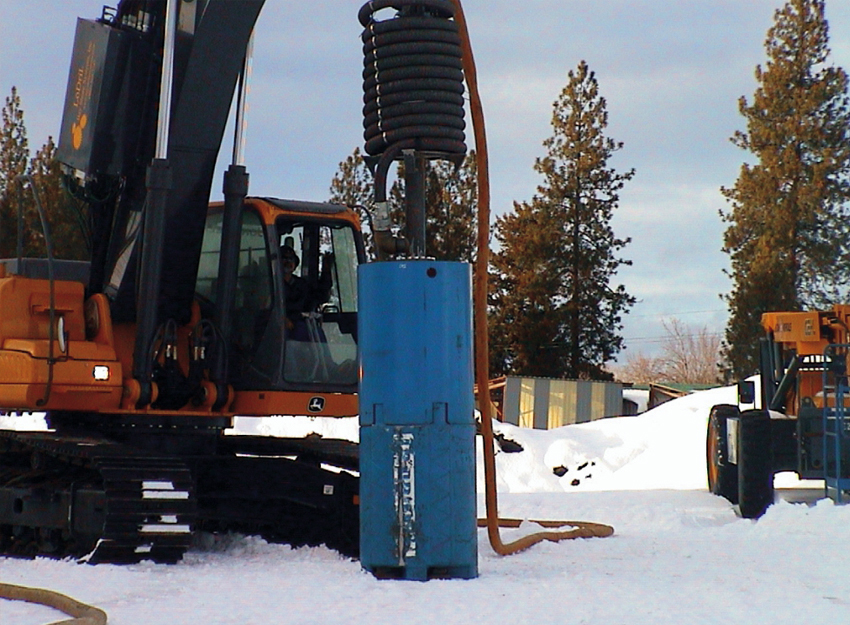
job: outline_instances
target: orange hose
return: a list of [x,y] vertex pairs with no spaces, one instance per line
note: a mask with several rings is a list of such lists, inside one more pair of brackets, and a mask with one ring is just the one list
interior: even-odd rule
[[80,602],[70,597],[50,590],[0,583],[0,598],[5,599],[23,601],[53,608],[73,618],[52,624],[54,625],[107,625],[107,616],[105,612],[99,609]]
[[581,537],[604,537],[612,535],[614,531],[610,526],[592,523],[565,521],[546,522],[558,527],[570,526],[576,529],[565,531],[546,531],[526,536],[507,544],[502,542],[499,530],[500,524],[511,521],[498,519],[494,441],[489,391],[489,354],[487,322],[490,198],[488,155],[482,105],[478,89],[476,69],[466,22],[460,0],[452,0],[455,7],[455,21],[459,24],[463,53],[463,69],[468,86],[477,158],[478,180],[478,222],[476,272],[474,288],[475,348],[476,356],[476,377],[479,390],[479,407],[482,417],[482,429],[484,454],[486,525],[491,546],[498,555],[509,555],[528,548],[542,540],[556,541]]

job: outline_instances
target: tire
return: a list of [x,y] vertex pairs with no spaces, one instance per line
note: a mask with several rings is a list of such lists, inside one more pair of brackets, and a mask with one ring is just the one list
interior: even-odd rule
[[706,460],[709,491],[714,494],[725,498],[733,504],[738,503],[738,466],[729,463],[728,458],[727,429],[727,419],[737,417],[739,413],[738,407],[731,405],[722,404],[713,406],[710,412],[707,431],[706,450]]
[[741,516],[745,518],[759,518],[773,502],[774,497],[772,455],[771,424],[768,412],[764,410],[749,410],[741,413],[738,431],[738,500]]

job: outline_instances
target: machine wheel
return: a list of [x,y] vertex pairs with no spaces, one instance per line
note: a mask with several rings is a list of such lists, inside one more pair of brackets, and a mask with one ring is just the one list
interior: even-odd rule
[[745,518],[759,518],[773,502],[774,495],[772,457],[771,422],[767,410],[748,410],[741,413],[738,431],[738,497],[741,516]]
[[707,431],[706,452],[708,482],[709,490],[714,494],[725,498],[734,504],[738,503],[738,471],[737,466],[729,463],[727,437],[727,419],[739,416],[739,411],[737,406],[722,404],[713,406],[710,412]]

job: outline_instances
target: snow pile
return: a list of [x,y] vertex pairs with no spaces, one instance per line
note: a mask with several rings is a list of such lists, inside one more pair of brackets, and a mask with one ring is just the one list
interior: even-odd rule
[[306,416],[274,416],[269,418],[249,417],[236,417],[234,421],[234,428],[227,433],[235,435],[257,435],[287,437],[303,437],[313,433],[319,434],[326,438],[335,438],[359,442],[359,423],[357,417],[332,419]]
[[[506,424],[495,424],[495,430],[502,438],[518,443],[524,450],[518,453],[497,453],[498,489],[502,492],[561,492],[615,490],[703,489],[706,483],[705,460],[705,441],[708,412],[713,404],[736,402],[735,387],[725,387],[689,395],[666,403],[640,416],[607,419],[545,431],[525,429]],[[478,462],[479,491],[483,489],[483,464]]]
[[44,413],[28,413],[18,413],[0,414],[0,429],[27,431],[43,431],[47,429]]

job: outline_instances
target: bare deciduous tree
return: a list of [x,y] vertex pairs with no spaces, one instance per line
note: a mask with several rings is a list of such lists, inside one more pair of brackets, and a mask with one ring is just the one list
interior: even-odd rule
[[697,331],[675,318],[662,322],[666,334],[661,347],[661,354],[655,357],[647,356],[641,352],[628,356],[624,365],[618,368],[615,373],[618,380],[641,384],[652,383],[713,384],[719,381],[719,363],[721,340],[720,334],[709,332],[706,326]]
[[663,371],[668,382],[694,384],[712,384],[719,381],[719,372],[718,365],[721,342],[720,334],[710,333],[705,326],[696,332],[677,319],[662,322],[667,335],[662,346]]
[[617,380],[630,383],[639,384],[644,384],[657,383],[664,379],[663,363],[659,357],[648,356],[642,352],[630,353],[626,356],[625,363],[614,368],[614,373]]

